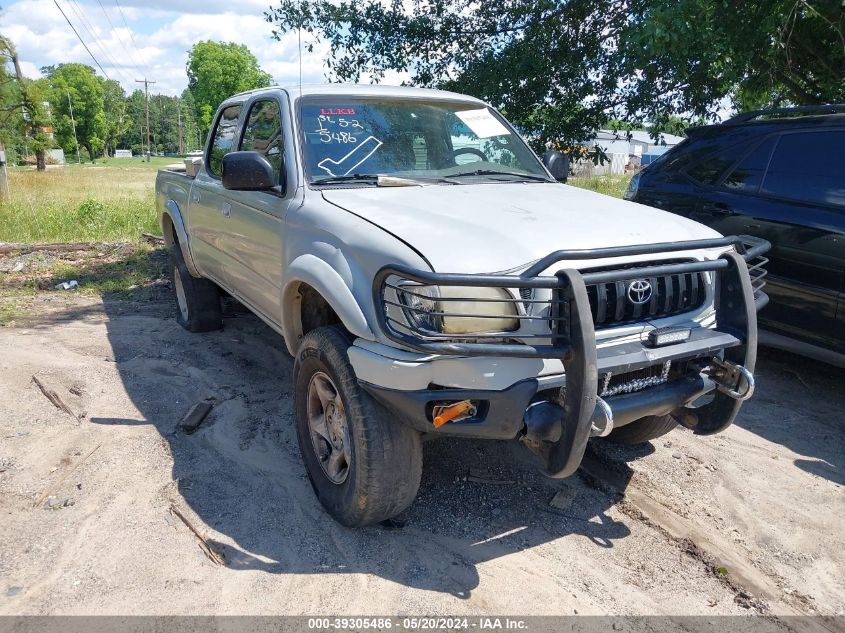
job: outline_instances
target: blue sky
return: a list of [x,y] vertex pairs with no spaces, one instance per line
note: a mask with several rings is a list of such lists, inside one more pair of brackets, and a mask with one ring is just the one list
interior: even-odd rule
[[[145,76],[158,81],[153,90],[172,95],[180,93],[187,85],[185,69],[188,48],[197,41],[208,39],[245,43],[258,58],[261,66],[280,84],[297,83],[299,70],[297,36],[292,32],[278,42],[271,37],[271,25],[264,20],[263,14],[272,0],[59,0],[59,4],[102,66],[108,77],[118,80],[129,92],[137,87],[134,81]],[[16,44],[25,74],[37,78],[41,66],[69,62],[94,63],[57,8],[53,0],[0,0],[3,10],[0,16],[0,30]],[[305,50],[302,67],[304,83],[324,82],[325,47],[318,47],[310,55]]]

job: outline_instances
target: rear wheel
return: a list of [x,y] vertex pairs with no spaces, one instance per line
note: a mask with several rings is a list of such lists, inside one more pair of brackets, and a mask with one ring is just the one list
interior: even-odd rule
[[342,524],[353,527],[377,523],[396,516],[411,504],[418,490],[422,465],[422,451],[419,433],[391,417],[358,383],[347,356],[348,340],[343,332],[333,326],[312,330],[304,339],[298,352],[294,368],[296,425],[299,446],[309,479],[320,502],[332,517]]
[[622,427],[616,428],[607,436],[607,439],[621,444],[632,445],[644,443],[662,436],[673,430],[677,426],[677,422],[669,415],[663,416],[649,416],[635,421]]
[[219,288],[209,280],[192,276],[186,266],[181,249],[177,244],[170,248],[170,275],[176,301],[176,318],[178,323],[191,332],[200,332],[216,330],[222,328],[222,314]]

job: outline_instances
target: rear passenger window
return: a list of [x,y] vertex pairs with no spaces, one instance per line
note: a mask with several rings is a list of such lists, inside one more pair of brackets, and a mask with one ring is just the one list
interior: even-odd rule
[[707,185],[715,185],[725,171],[736,160],[737,154],[736,148],[730,148],[730,149],[711,156],[703,160],[687,170],[687,174],[699,183]]
[[262,155],[274,168],[276,186],[280,182],[279,177],[283,163],[284,149],[280,111],[277,102],[270,100],[264,100],[254,103],[251,107],[244,130],[241,146],[242,151],[254,151]]
[[235,137],[241,105],[235,105],[226,108],[223,110],[215,128],[212,141],[209,152],[208,163],[208,171],[214,176],[219,178],[222,177],[222,162],[224,156],[234,150]]
[[777,141],[777,137],[773,136],[763,141],[757,148],[750,152],[724,180],[723,184],[726,188],[748,192],[757,192],[762,182],[774,147]]
[[819,131],[781,135],[765,176],[762,191],[768,194],[806,202],[841,206],[845,208],[845,131]]

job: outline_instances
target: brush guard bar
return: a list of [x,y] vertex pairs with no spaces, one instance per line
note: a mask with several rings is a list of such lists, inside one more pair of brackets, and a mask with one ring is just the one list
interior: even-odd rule
[[[766,258],[762,257],[771,247],[767,241],[747,235],[712,239],[620,247],[558,251],[539,260],[519,275],[450,274],[421,271],[398,265],[382,268],[374,279],[373,291],[379,325],[389,339],[407,348],[430,354],[542,358],[557,358],[563,361],[566,381],[561,437],[555,442],[543,442],[539,448],[549,476],[563,478],[573,474],[580,464],[598,407],[598,363],[594,322],[587,292],[587,285],[708,271],[715,274],[716,331],[733,336],[738,342],[723,350],[724,360],[753,372],[756,361],[757,335],[756,312],[769,301],[763,290]],[[395,299],[398,291],[416,293],[396,283],[397,278],[422,286],[446,286],[499,288],[516,293],[511,300],[519,322],[545,321],[547,330],[539,333],[509,332],[450,335],[416,327],[408,313],[409,306]],[[592,272],[565,267],[552,276],[540,274],[560,262],[592,260],[732,247],[713,260],[638,266]],[[675,417],[698,435],[715,434],[731,425],[743,401],[719,390],[710,404],[693,409],[684,407]],[[526,299],[523,290],[551,289],[550,300]],[[505,299],[441,297],[440,303],[459,301],[493,302]],[[542,315],[518,309],[537,303],[548,304]],[[434,313],[434,317],[468,316],[444,310]],[[475,318],[501,318],[474,314]],[[392,315],[405,316],[405,323]],[[431,298],[419,293],[421,299]]]

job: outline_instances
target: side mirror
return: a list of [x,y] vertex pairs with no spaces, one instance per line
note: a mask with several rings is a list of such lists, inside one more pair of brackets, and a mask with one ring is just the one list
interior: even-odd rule
[[271,189],[277,185],[277,177],[271,164],[259,153],[252,151],[236,151],[224,155],[222,163],[222,184],[225,189],[249,191],[265,191]]
[[560,182],[566,182],[568,178],[569,172],[570,161],[568,156],[558,151],[551,150],[546,152],[543,157],[543,164],[555,179]]

